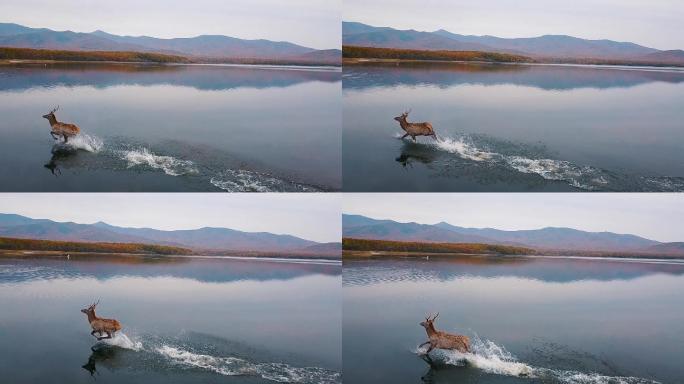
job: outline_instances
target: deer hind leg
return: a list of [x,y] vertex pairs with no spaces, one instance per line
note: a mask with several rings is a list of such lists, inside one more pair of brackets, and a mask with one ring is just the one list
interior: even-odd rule
[[412,134],[412,138],[414,142],[418,141],[416,140],[416,136],[413,136]]
[[68,136],[65,134],[63,134],[64,141],[65,145],[68,141]]

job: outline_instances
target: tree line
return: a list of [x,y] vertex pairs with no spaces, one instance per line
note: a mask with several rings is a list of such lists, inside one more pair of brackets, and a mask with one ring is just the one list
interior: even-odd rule
[[187,255],[192,253],[191,250],[179,247],[137,243],[79,242],[25,239],[0,237],[0,249],[9,250],[55,251],[72,252],[122,253],[143,254],[178,255]]
[[365,47],[356,46],[343,46],[342,53],[344,58],[368,58],[381,59],[443,61],[468,61],[513,63],[534,62],[534,60],[525,56],[501,53],[474,51],[425,50],[385,48]]
[[522,247],[491,244],[473,243],[439,243],[378,240],[350,238],[343,238],[343,250],[354,251],[375,251],[398,252],[446,253],[479,254],[520,255],[529,255],[537,253],[534,249]]

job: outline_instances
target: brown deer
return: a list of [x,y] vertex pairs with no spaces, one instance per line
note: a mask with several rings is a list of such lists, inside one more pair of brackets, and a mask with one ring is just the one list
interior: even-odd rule
[[61,135],[64,139],[64,143],[68,143],[68,138],[75,136],[80,132],[80,128],[73,124],[64,123],[57,121],[56,117],[54,113],[59,109],[59,105],[47,114],[41,117],[48,119],[50,125],[52,129],[50,133],[54,140],[58,140]]
[[401,116],[394,117],[394,120],[398,121],[401,127],[406,133],[400,138],[403,139],[410,135],[414,142],[416,141],[416,136],[430,136],[437,140],[437,137],[432,127],[431,123],[427,122],[417,123],[411,123],[406,120],[411,110],[409,110],[399,115]]
[[450,350],[457,350],[462,353],[471,352],[470,347],[470,341],[468,337],[463,335],[451,334],[441,331],[436,330],[434,326],[434,320],[440,315],[438,313],[431,318],[429,314],[424,321],[419,324],[424,327],[427,333],[429,340],[421,344],[419,348],[423,347],[424,345],[429,344],[429,348],[425,353],[425,355],[429,354],[434,348]]
[[[97,317],[95,313],[95,308],[99,303],[99,299],[98,302],[94,303],[86,308],[81,310],[81,312],[86,314],[92,329],[91,335],[97,338],[98,341],[104,339],[111,339],[116,331],[122,330],[121,324],[117,320],[111,319],[106,319]],[[106,332],[107,337],[101,336]],[[100,335],[98,336],[95,335],[96,331]]]

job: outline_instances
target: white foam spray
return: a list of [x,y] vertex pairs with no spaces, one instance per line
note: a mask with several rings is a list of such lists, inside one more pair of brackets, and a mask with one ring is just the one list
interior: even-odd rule
[[[462,353],[457,351],[435,350],[430,353],[444,363],[455,366],[471,366],[491,374],[528,378],[551,379],[568,384],[662,384],[656,381],[636,377],[618,376],[609,376],[591,372],[586,373],[577,371],[559,370],[532,366],[520,361],[502,346],[498,345],[492,341],[480,338],[476,335],[471,338],[471,345],[472,353]],[[419,354],[424,354],[426,349],[415,348],[414,353]]]
[[121,151],[121,158],[126,161],[128,168],[139,166],[146,166],[155,169],[159,169],[172,176],[176,176],[199,173],[195,165],[192,161],[179,159],[171,156],[156,155],[147,148],[142,147],[138,149],[125,151]]
[[103,148],[104,144],[102,140],[98,137],[85,134],[82,133],[75,136],[69,138],[68,142],[64,143],[61,139],[57,142],[56,147],[62,150],[81,150],[94,153],[99,152]]
[[110,339],[104,339],[97,342],[100,343],[121,348],[135,351],[139,351],[143,349],[142,342],[138,341],[133,341],[126,335],[121,331],[114,336]]

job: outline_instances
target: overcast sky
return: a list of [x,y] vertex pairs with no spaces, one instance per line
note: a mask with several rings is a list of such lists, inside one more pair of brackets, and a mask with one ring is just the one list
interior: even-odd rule
[[218,34],[249,39],[261,38],[278,41],[287,41],[318,49],[340,48],[341,42],[341,0],[182,0],[21,0],[21,1],[0,1],[0,22],[11,22],[32,27],[41,27],[57,30],[70,30],[78,32],[91,32],[99,29],[110,33],[122,35],[144,35],[167,38],[176,37],[190,37],[203,34]]
[[684,241],[684,226],[681,221],[684,216],[684,194],[633,193],[627,194],[599,194],[583,193],[573,194],[551,193],[427,194],[344,194],[343,211],[349,214],[359,214],[378,219],[389,219],[402,222],[413,222],[432,224],[442,221],[458,226],[479,228],[488,227],[507,230],[534,229],[551,226],[558,227],[567,227],[590,231],[605,231],[633,234],[660,241]]
[[564,34],[583,38],[628,41],[659,49],[684,49],[684,1],[680,0],[472,0],[344,0],[343,17],[345,21],[356,21],[378,26],[386,26],[402,29],[413,29],[427,31],[445,29],[455,33],[478,35],[492,35],[502,37],[530,37],[548,34]]
[[109,194],[92,193],[88,194],[67,193],[63,194],[7,194],[0,194],[0,213],[13,213],[35,218],[43,218],[58,221],[71,221],[79,223],[91,223],[102,221],[113,225],[131,227],[149,227],[159,229],[193,229],[207,226],[228,228],[246,231],[263,231],[281,234],[289,234],[311,240],[323,242],[339,242],[341,238],[340,195],[331,193],[307,194],[274,193],[262,194],[243,194],[193,193],[141,194],[137,193]]

